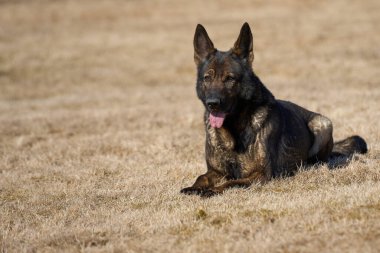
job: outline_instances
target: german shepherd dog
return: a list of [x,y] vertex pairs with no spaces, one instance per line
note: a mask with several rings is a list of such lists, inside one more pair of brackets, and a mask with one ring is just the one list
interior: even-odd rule
[[206,197],[222,193],[225,189],[236,186],[248,187],[253,183],[264,183],[273,178],[281,176],[291,175],[302,165],[328,161],[332,157],[341,156],[350,157],[355,153],[367,153],[367,144],[360,136],[352,136],[339,142],[333,143],[333,129],[332,122],[325,116],[308,110],[288,101],[277,100],[254,73],[252,69],[253,53],[253,37],[248,23],[243,24],[239,36],[232,49],[226,52],[217,50],[210,39],[204,27],[199,24],[196,28],[194,39],[194,57],[197,68],[197,76],[196,87],[197,95],[205,107],[204,121],[206,132],[206,156],[207,172],[197,178],[193,186],[182,189],[180,193],[189,194],[196,194]]

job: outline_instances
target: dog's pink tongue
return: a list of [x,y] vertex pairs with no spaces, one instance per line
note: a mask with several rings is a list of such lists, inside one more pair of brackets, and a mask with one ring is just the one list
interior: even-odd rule
[[220,128],[222,126],[226,115],[223,113],[210,113],[209,117],[210,125],[214,128]]

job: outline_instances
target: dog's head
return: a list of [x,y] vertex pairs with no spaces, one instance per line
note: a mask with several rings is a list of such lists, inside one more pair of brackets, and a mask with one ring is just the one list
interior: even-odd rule
[[254,88],[250,81],[253,74],[252,70],[253,52],[253,40],[251,30],[248,24],[244,23],[242,27],[238,38],[234,45],[230,50],[225,52],[217,50],[210,39],[204,27],[199,24],[196,29],[194,39],[194,58],[198,69],[197,82],[197,94],[199,98],[203,103],[206,109],[209,113],[209,120],[212,127],[220,128],[223,124],[225,117],[232,114],[236,113],[239,102],[250,99]]

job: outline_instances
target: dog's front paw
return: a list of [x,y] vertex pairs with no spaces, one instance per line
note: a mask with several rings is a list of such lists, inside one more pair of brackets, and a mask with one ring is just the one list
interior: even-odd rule
[[180,193],[188,195],[201,195],[201,194],[204,190],[204,189],[197,187],[187,187],[182,189],[181,189]]
[[202,196],[200,197],[207,198],[212,197],[216,195],[221,194],[222,192],[216,189],[206,189],[202,191],[200,195]]

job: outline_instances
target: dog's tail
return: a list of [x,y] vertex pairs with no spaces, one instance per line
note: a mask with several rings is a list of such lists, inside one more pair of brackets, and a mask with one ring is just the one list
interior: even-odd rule
[[334,143],[333,149],[331,155],[333,158],[336,157],[350,157],[355,153],[363,154],[368,152],[366,141],[362,137],[355,135]]

